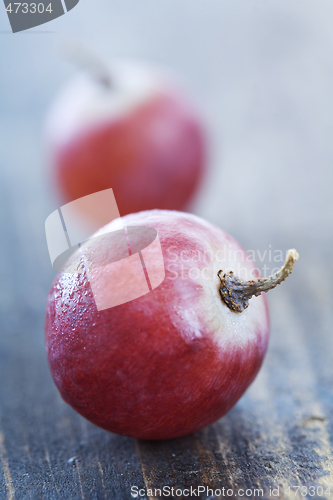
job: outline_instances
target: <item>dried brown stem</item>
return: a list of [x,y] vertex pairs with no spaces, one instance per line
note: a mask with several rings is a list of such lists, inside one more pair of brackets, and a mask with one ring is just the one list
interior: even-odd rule
[[285,280],[292,271],[295,262],[298,260],[299,256],[295,249],[292,249],[287,252],[286,260],[280,270],[276,273],[266,278],[260,278],[257,280],[246,281],[234,275],[233,271],[225,273],[221,270],[217,273],[221,283],[219,291],[223,301],[233,312],[241,312],[249,306],[249,299],[253,296],[257,296],[272,289]]

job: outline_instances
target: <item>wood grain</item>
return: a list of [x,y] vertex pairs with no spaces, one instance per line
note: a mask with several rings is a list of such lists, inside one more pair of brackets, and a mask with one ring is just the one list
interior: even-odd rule
[[[317,228],[315,241],[307,231],[297,231],[289,223],[285,231],[267,228],[265,233],[254,225],[249,229],[236,222],[235,232],[245,246],[265,241],[276,248],[296,247],[300,254],[300,259],[288,281],[269,295],[272,325],[269,351],[258,378],[238,404],[220,421],[191,436],[164,442],[143,442],[108,433],[87,422],[62,401],[52,381],[46,360],[43,336],[44,313],[46,296],[54,274],[49,262],[44,234],[44,220],[58,206],[50,197],[37,166],[26,169],[19,151],[5,160],[0,175],[0,224],[1,228],[0,269],[0,498],[13,500],[36,499],[90,500],[95,499],[130,499],[132,486],[152,490],[167,486],[181,489],[209,486],[214,492],[203,493],[195,498],[226,498],[228,488],[236,498],[238,489],[263,489],[263,498],[273,498],[269,489],[279,488],[279,498],[330,498],[328,494],[314,496],[301,494],[287,496],[287,488],[295,486],[330,488],[333,498],[333,361],[333,307],[332,294],[333,272],[331,262],[332,234]],[[225,495],[215,495],[215,490],[225,488]],[[155,498],[154,493],[141,498]],[[275,220],[279,219],[278,205]]]

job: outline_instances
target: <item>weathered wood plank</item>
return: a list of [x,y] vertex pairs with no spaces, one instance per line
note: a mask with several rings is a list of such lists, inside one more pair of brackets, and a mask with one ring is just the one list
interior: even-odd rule
[[[43,332],[45,299],[53,274],[48,258],[44,235],[44,219],[54,209],[37,169],[26,172],[14,153],[12,170],[8,164],[0,173],[0,436],[0,498],[21,500],[28,499],[130,499],[131,486],[150,489],[168,486],[181,489],[206,485],[214,489],[231,489],[236,495],[237,489],[260,488],[265,489],[265,498],[269,498],[269,489],[279,487],[279,498],[304,498],[303,494],[289,497],[286,493],[288,486],[317,486],[330,487],[333,495],[333,396],[333,343],[332,326],[333,322],[331,249],[332,235],[318,229],[315,241],[305,232],[282,231],[273,228],[263,235],[260,228],[248,230],[236,224],[237,231],[249,247],[255,242],[269,241],[273,248],[285,248],[295,245],[301,256],[291,279],[269,296],[272,324],[269,352],[257,380],[236,406],[219,422],[191,436],[165,442],[144,442],[110,434],[85,421],[61,400],[50,376],[44,349]],[[19,189],[15,180],[18,174],[21,180]],[[280,215],[276,206],[276,221]]]

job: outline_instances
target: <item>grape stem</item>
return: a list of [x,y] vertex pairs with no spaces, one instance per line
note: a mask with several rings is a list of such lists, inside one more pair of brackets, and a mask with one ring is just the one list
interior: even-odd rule
[[110,76],[109,72],[106,66],[99,58],[96,54],[90,52],[87,48],[76,42],[71,41],[66,43],[63,47],[64,52],[66,57],[70,60],[77,66],[83,69],[87,73],[92,76],[95,80],[103,86],[109,89],[113,87],[113,83]]
[[222,301],[234,312],[241,312],[249,306],[249,299],[253,296],[257,296],[272,289],[285,280],[292,271],[295,263],[298,260],[299,256],[295,249],[290,249],[287,253],[286,259],[280,270],[274,274],[266,278],[260,278],[256,280],[245,281],[235,275],[233,271],[229,271],[228,273],[223,273],[223,270],[219,270],[217,274],[221,283],[219,290]]

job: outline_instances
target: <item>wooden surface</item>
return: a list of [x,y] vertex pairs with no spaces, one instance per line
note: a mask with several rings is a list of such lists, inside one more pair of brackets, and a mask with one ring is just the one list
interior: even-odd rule
[[[326,181],[322,189],[310,176],[308,188],[315,186],[315,202],[310,204],[309,191],[297,191],[295,183],[293,198],[282,200],[303,207],[293,218],[283,216],[282,202],[277,195],[266,211],[253,202],[251,209],[252,225],[238,217],[225,216],[225,206],[232,207],[233,193],[227,191],[221,200],[216,222],[232,233],[248,248],[297,248],[301,256],[293,274],[284,285],[271,292],[269,299],[272,327],[268,354],[258,378],[238,404],[220,421],[190,436],[166,442],[143,442],[105,432],[84,420],[62,401],[52,381],[46,359],[43,336],[45,301],[54,273],[49,262],[44,232],[44,220],[58,205],[50,196],[41,166],[39,132],[26,123],[18,133],[22,140],[21,147],[2,155],[0,178],[0,295],[0,499],[36,499],[130,499],[132,486],[149,489],[167,486],[184,489],[207,485],[213,489],[226,488],[224,497],[208,492],[192,498],[224,498],[228,487],[236,498],[240,489],[264,488],[263,498],[270,498],[270,488],[279,488],[279,498],[331,498],[327,493],[311,496],[312,490],[301,490],[288,496],[288,486],[329,487],[333,497],[333,386],[332,227],[328,225],[331,205]],[[11,128],[2,127],[2,137],[14,136],[15,125]],[[261,170],[256,174],[270,183],[272,173]],[[26,149],[37,161],[26,164],[23,153]],[[218,174],[230,184],[232,175],[222,169]],[[238,175],[246,175],[246,165],[239,167]],[[290,171],[289,182],[296,178],[299,172]],[[290,168],[286,165],[279,174],[283,176]],[[271,220],[266,224],[267,211]],[[328,169],[325,175],[332,181]]]

